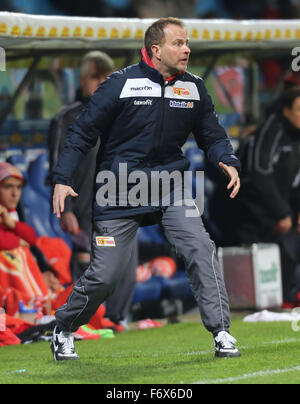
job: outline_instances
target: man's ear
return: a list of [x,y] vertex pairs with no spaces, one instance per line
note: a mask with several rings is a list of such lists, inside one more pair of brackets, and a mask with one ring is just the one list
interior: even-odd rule
[[160,49],[159,45],[152,45],[151,49],[153,56],[154,57],[158,60],[160,61],[161,59]]

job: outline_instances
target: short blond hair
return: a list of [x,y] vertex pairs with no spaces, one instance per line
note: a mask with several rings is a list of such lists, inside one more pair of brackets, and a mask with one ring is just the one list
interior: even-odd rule
[[160,45],[163,43],[165,36],[165,31],[164,33],[165,28],[169,25],[175,25],[180,26],[180,27],[185,29],[185,26],[182,20],[172,17],[168,17],[166,18],[162,18],[154,22],[147,30],[145,34],[145,37],[144,42],[146,50],[150,58],[152,58],[153,54],[151,49],[152,45]]

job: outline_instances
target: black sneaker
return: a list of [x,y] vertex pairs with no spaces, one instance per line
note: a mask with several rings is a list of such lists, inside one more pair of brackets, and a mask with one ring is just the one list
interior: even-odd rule
[[223,358],[240,357],[241,355],[239,351],[236,347],[235,344],[237,343],[236,339],[227,332],[226,331],[222,331],[218,333],[218,334],[215,338],[215,357],[219,358]]
[[75,352],[74,341],[74,337],[72,333],[64,332],[59,330],[57,326],[54,328],[51,344],[50,346],[53,354],[54,361],[72,360],[76,360],[80,358],[78,354]]

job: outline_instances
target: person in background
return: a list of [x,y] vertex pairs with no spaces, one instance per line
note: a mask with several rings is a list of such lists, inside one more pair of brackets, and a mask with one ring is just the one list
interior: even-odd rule
[[43,254],[36,245],[37,237],[33,228],[20,219],[19,211],[18,209],[24,183],[24,179],[19,169],[7,162],[1,162],[0,165],[0,251],[7,251],[15,249],[19,247],[28,247],[36,260],[45,282],[50,289],[54,291],[58,290],[60,286],[58,280]]
[[267,119],[271,114],[280,114],[282,110],[283,106],[283,96],[286,91],[291,88],[295,87],[300,86],[300,72],[292,72],[286,76],[283,81],[283,91],[277,99],[276,99],[268,105],[265,111],[265,115]]
[[[295,304],[300,303],[300,161],[300,87],[294,86],[285,91],[281,99],[281,107],[278,111],[270,115],[265,122],[242,142],[238,155],[242,163],[241,188],[239,196],[229,205],[219,192],[214,198],[223,205],[222,211],[217,215],[216,222],[223,232],[223,240],[219,243],[223,246],[258,243],[276,243],[280,246],[282,266],[283,296],[285,302]],[[223,211],[230,212],[224,215]]]
[[34,231],[30,226],[23,222],[19,221],[17,210],[17,208],[21,195],[24,182],[24,179],[20,171],[10,163],[2,162],[0,165],[0,250],[10,250],[22,246],[31,246],[35,244],[36,240],[36,235]]

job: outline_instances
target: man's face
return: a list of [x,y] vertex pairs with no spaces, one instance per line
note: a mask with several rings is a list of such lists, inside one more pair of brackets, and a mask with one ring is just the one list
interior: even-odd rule
[[285,107],[283,111],[285,117],[290,121],[292,125],[298,129],[300,129],[300,97],[297,97],[294,102],[291,108],[289,108]]
[[165,27],[165,39],[161,45],[155,45],[158,51],[156,55],[162,65],[170,72],[175,74],[181,71],[186,71],[191,51],[188,45],[189,39],[186,30],[174,24],[170,24]]
[[91,97],[95,91],[96,91],[100,84],[104,82],[106,80],[107,76],[108,75],[102,75],[102,76],[98,74],[97,73],[94,63],[89,63],[89,67],[88,71],[86,75],[80,78],[80,86],[82,93],[84,97]]
[[23,185],[23,181],[20,179],[12,177],[9,177],[3,181],[0,185],[0,204],[7,208],[9,210],[14,210],[16,209],[18,204],[21,197],[22,189]]

